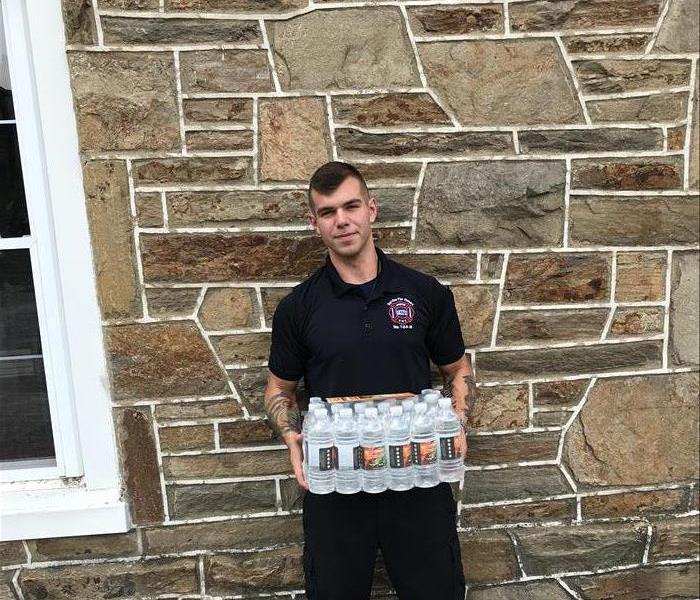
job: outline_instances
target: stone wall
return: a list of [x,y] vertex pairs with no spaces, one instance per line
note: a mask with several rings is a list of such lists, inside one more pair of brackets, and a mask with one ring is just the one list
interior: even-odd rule
[[[261,402],[272,313],[281,296],[321,263],[322,248],[305,224],[305,181],[315,167],[333,157],[352,161],[363,170],[379,200],[378,243],[399,261],[432,273],[453,288],[479,389],[465,480],[459,490],[459,527],[470,600],[696,598],[698,590],[698,5],[696,0],[566,0],[314,2],[303,0],[64,0],[67,39],[91,228],[125,486],[136,528],[125,535],[36,540],[0,544],[2,598],[55,599],[258,597],[273,592],[302,599],[300,497],[285,452],[264,422]],[[380,564],[376,597],[390,593]]]

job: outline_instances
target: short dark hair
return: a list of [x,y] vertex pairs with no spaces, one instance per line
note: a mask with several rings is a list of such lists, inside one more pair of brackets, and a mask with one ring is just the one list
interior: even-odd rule
[[368,187],[364,178],[357,168],[350,164],[338,161],[332,161],[324,164],[315,171],[310,180],[308,191],[308,202],[312,211],[315,211],[311,195],[313,190],[325,196],[331,194],[349,177],[352,177],[359,181],[366,194],[369,195]]

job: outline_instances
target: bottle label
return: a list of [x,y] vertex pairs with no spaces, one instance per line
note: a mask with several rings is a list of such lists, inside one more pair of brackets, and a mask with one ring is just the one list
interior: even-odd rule
[[420,442],[411,442],[412,450],[412,456],[413,464],[418,465],[429,465],[437,462],[437,447],[435,440]]
[[332,446],[322,446],[310,443],[308,445],[307,458],[309,467],[317,468],[321,471],[326,471],[333,470],[335,463],[335,448]]
[[369,471],[380,470],[386,466],[385,447],[383,446],[367,447],[362,447],[363,460],[362,463],[362,468]]
[[360,446],[351,446],[345,445],[336,447],[337,451],[336,455],[337,459],[336,468],[340,468],[358,470],[361,464],[361,460],[362,450]]
[[440,447],[440,458],[443,460],[448,460],[461,458],[462,454],[462,435],[456,435],[454,436],[439,437]]
[[402,445],[389,445],[389,459],[391,468],[402,468],[410,466],[412,463],[412,451],[411,444],[409,443]]

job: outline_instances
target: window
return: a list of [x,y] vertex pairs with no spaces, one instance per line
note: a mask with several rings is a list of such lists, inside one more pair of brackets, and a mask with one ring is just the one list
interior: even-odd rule
[[125,503],[121,499],[107,379],[85,210],[76,130],[64,47],[63,26],[59,0],[43,3],[20,0],[0,0],[0,241],[0,523],[0,540],[126,531],[129,526]]

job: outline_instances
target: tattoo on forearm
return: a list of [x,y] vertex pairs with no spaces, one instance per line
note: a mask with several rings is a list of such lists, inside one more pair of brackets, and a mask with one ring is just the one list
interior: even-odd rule
[[472,373],[462,377],[466,388],[466,392],[464,396],[464,401],[461,409],[458,409],[457,399],[454,394],[454,378],[450,379],[446,381],[443,390],[443,396],[452,398],[453,408],[458,411],[458,415],[464,426],[467,424],[469,415],[473,408],[476,398],[476,386]]
[[269,424],[280,438],[285,434],[291,431],[297,432],[301,432],[301,416],[294,395],[286,392],[281,392],[269,398],[265,398],[264,405]]

